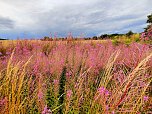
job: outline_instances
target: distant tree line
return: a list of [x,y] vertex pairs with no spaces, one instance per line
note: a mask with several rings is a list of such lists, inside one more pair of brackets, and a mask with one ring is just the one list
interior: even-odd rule
[[123,36],[130,37],[134,34],[137,34],[132,32],[132,31],[130,31],[125,34],[120,34],[116,33],[112,34],[103,34],[99,36],[88,37],[82,38],[78,38],[70,37],[72,38],[67,37],[63,38],[51,38],[47,36],[46,36],[42,39],[40,40],[44,41],[48,41],[59,40],[65,41],[63,40],[83,40],[81,39],[86,40],[98,40],[111,39],[115,37],[119,37]]
[[7,40],[9,39],[1,38],[0,39],[1,40]]
[[[91,38],[88,39],[96,40],[100,40],[109,39],[113,39],[115,37],[119,37],[123,36],[130,37],[134,34],[137,34],[132,32],[132,31],[130,31],[125,34],[120,34],[116,33],[112,34],[103,34],[99,36],[94,36]],[[86,41],[88,38],[85,38]]]
[[46,36],[42,39],[39,40],[44,41],[54,41],[63,40],[61,41],[68,40],[74,40],[72,39],[77,40],[79,38],[75,38],[71,37],[73,38],[64,37],[66,38],[62,37],[58,38],[54,38]]

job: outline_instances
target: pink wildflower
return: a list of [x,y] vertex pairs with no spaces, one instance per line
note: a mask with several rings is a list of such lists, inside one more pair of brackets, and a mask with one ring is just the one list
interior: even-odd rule
[[112,110],[112,114],[115,114],[114,110],[113,112]]
[[68,90],[67,93],[67,97],[70,98],[72,94],[72,90]]
[[145,33],[142,33],[141,36],[142,40],[145,36]]
[[0,56],[3,55],[0,51]]
[[6,52],[7,55],[12,54],[10,52]]
[[147,96],[145,96],[143,97],[144,101],[148,101],[149,97]]
[[105,90],[105,95],[107,96],[111,95],[110,94],[108,90]]
[[6,96],[5,98],[0,100],[0,105],[5,105],[5,104],[7,100]]
[[149,38],[147,37],[145,37],[145,40],[149,40]]
[[47,105],[46,105],[43,110],[42,114],[52,114],[51,110],[49,109],[48,109]]
[[59,82],[59,80],[55,80],[53,81],[54,85],[57,85]]
[[43,92],[40,90],[38,93],[38,98],[40,101],[43,97]]
[[109,110],[109,106],[107,104],[106,106],[106,110]]
[[100,87],[98,90],[100,94],[103,94],[104,93],[106,89],[104,87]]
[[73,74],[71,72],[67,72],[66,75],[68,78]]

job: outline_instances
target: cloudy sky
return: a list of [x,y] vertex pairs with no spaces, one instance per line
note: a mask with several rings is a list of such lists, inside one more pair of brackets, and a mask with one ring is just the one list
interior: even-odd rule
[[70,31],[75,36],[89,36],[100,35],[106,33],[125,33],[130,30],[134,32],[141,32],[146,25],[147,14],[148,15],[152,13],[152,0],[0,0],[0,37],[12,39],[19,38],[40,38],[44,36],[49,36],[51,32],[52,34],[56,33],[58,37],[66,36]]

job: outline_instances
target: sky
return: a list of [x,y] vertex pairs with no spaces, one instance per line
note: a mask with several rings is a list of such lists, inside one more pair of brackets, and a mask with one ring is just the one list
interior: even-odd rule
[[146,26],[147,15],[152,14],[152,0],[0,0],[0,37],[3,38],[15,39],[18,38],[22,39],[27,38],[41,38],[45,36],[54,36],[55,33],[57,37],[65,37],[71,32],[73,36],[80,37],[91,37],[96,35],[99,36],[102,34],[119,33],[125,33],[131,30],[134,32],[142,32]]

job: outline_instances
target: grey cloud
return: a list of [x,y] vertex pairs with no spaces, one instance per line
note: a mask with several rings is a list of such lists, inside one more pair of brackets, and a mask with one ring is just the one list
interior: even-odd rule
[[[87,32],[87,33],[91,31],[94,32],[103,31],[108,30],[106,31],[117,29],[121,30],[123,27],[127,27],[129,29],[130,27],[135,25],[134,23],[142,24],[145,23],[146,17],[143,20],[143,12],[141,11],[141,13],[136,12],[136,8],[137,10],[141,3],[142,2],[134,2],[135,5],[132,5],[132,3],[124,2],[120,1],[121,0],[116,0],[116,2],[102,1],[101,2],[98,0],[99,1],[93,4],[78,5],[68,6],[58,7],[55,9],[54,9],[42,14],[41,13],[39,19],[37,22],[41,24],[41,26],[46,26],[47,29],[51,31],[52,30],[61,31],[65,31],[65,32],[69,31],[80,32]],[[141,10],[143,9],[145,9],[141,7]]]
[[0,16],[0,29],[10,29],[14,28],[14,21],[8,18]]
[[91,23],[98,23],[98,21],[101,21],[102,17],[102,16],[106,15],[102,9],[95,8],[96,4],[93,5],[89,5],[85,7],[82,5],[77,5],[69,7],[65,6],[51,10],[47,12],[38,14],[38,19],[36,15],[35,17],[37,18],[37,25],[39,22],[40,26],[45,26],[49,28],[50,29],[54,29],[54,28],[60,31],[60,30],[64,30],[66,31],[74,29],[76,30],[79,29],[86,29],[87,26]]

